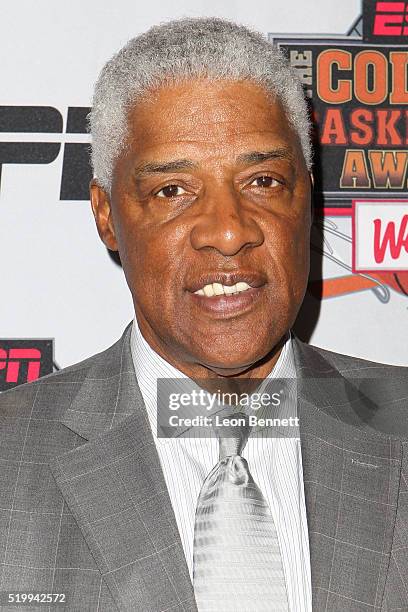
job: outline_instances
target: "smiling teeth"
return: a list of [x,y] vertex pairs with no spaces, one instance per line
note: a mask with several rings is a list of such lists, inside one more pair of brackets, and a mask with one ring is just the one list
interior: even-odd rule
[[239,282],[231,286],[227,286],[220,283],[214,283],[206,285],[203,288],[193,292],[198,295],[209,297],[216,295],[230,295],[241,292],[245,291],[252,288],[250,285],[245,282]]

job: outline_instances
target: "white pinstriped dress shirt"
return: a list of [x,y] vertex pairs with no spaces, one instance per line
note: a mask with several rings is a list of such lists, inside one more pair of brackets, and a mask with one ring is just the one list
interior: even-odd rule
[[[257,437],[249,438],[242,455],[247,460],[251,474],[263,493],[270,507],[277,530],[288,593],[289,608],[291,612],[311,612],[311,582],[309,545],[304,490],[300,442],[299,438]],[[138,383],[146,406],[148,417],[175,515],[188,568],[192,579],[193,561],[193,543],[196,503],[203,482],[218,460],[218,441],[214,438],[187,438],[169,439],[157,437],[157,378],[186,378],[184,374],[172,366],[153,350],[141,334],[135,316],[131,336],[131,351]],[[296,378],[291,338],[290,335],[274,368],[268,377]]]

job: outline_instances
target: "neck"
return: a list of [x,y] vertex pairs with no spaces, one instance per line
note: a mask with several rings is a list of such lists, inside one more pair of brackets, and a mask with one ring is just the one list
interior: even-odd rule
[[192,356],[175,349],[166,343],[154,333],[150,326],[137,319],[137,323],[142,336],[152,349],[166,361],[175,368],[197,383],[202,388],[210,392],[215,392],[221,385],[224,393],[251,393],[259,386],[260,380],[267,378],[275,366],[278,360],[288,336],[287,331],[268,352],[268,353],[252,364],[232,367],[220,367],[201,363]]

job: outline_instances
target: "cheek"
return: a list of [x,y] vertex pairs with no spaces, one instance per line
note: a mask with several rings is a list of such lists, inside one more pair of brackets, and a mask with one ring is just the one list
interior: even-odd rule
[[308,272],[310,255],[310,233],[303,228],[299,228],[297,233],[294,232],[291,243],[293,255],[293,271],[299,275],[307,269]]
[[269,307],[275,312],[279,311],[283,317],[285,311],[288,315],[299,308],[306,290],[309,271],[309,234],[307,230],[307,219],[293,221],[286,218],[274,222],[274,231],[270,232],[269,241],[267,270],[270,284]]
[[277,265],[289,275],[294,278],[301,275],[302,271],[308,267],[309,260],[310,236],[309,227],[307,218],[291,220],[286,218],[275,221],[273,225],[274,229],[270,232],[269,239],[269,250]]
[[290,246],[290,254],[288,254],[288,261],[287,268],[291,281],[292,292],[295,299],[303,299],[307,284],[309,274],[310,254],[310,248],[308,234],[302,230],[301,230],[293,234]]
[[140,227],[128,234],[126,242],[126,276],[131,287],[133,295],[140,304],[144,304],[159,312],[168,310],[176,300],[175,288],[180,286],[181,273],[180,246],[175,238],[163,231],[163,228]]

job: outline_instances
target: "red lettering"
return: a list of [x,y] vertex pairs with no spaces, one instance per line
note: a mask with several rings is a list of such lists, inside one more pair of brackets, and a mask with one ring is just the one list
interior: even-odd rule
[[374,29],[373,31],[374,35],[383,36],[398,36],[402,34],[402,25],[394,25],[397,24],[402,24],[403,20],[403,15],[376,15],[374,23]]
[[[374,25],[373,34],[381,36],[382,35],[387,36],[398,35],[402,35],[402,25],[404,18],[403,14],[405,7],[405,2],[376,2],[376,13],[387,13],[385,14],[376,14]],[[406,28],[404,28],[404,34],[406,34]]]
[[0,348],[0,359],[2,359],[2,361],[0,361],[0,370],[5,369],[7,365],[7,352],[3,349]]
[[404,2],[382,2],[380,1],[376,3],[376,11],[379,12],[403,12],[405,7],[405,6]]
[[27,378],[27,382],[30,382],[39,378],[40,372],[40,367],[41,351],[37,349],[10,349],[8,355],[4,349],[0,349],[0,358],[5,360],[0,362],[0,369],[6,369],[6,382],[11,383],[17,383],[19,375],[21,360],[28,360]]
[[387,223],[383,236],[381,237],[382,222],[381,219],[374,219],[374,256],[377,264],[383,262],[387,250],[388,248],[392,259],[397,259],[400,255],[402,249],[403,247],[408,254],[408,234],[406,232],[408,221],[408,215],[404,215],[398,233],[398,237],[396,237],[395,221],[391,221]]

